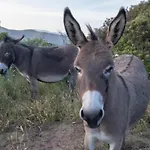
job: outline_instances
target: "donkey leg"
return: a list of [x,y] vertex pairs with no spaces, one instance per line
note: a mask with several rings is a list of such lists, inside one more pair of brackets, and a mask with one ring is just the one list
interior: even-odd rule
[[84,150],[94,150],[95,148],[95,143],[93,138],[87,133],[86,132],[84,139]]
[[69,73],[66,78],[66,82],[68,87],[70,88],[68,89],[72,91],[73,89],[72,78],[70,73]]
[[110,146],[109,150],[121,150],[123,145],[124,139],[125,139],[124,136],[123,137],[115,142],[110,144]]
[[37,80],[32,78],[31,80],[30,78],[30,83],[31,97],[32,99],[36,99],[37,95]]
[[72,92],[75,86],[75,82],[74,79],[72,75],[69,75],[68,78],[68,79],[69,88]]
[[76,85],[76,81],[77,75],[74,69],[73,68],[69,70],[68,79],[69,85],[69,87],[72,91],[74,89]]
[[125,136],[124,136],[122,144],[122,146],[121,150],[125,150]]

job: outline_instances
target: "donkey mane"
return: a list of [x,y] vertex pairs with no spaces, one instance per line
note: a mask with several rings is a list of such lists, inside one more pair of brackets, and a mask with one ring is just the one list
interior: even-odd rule
[[29,50],[33,50],[35,47],[34,46],[30,46],[23,43],[18,43],[19,45],[29,49]]
[[98,39],[97,35],[96,34],[93,30],[91,26],[89,25],[90,24],[86,25],[88,30],[90,34],[90,36],[89,34],[90,40],[95,41],[99,40]]
[[26,48],[30,50],[30,51],[34,51],[32,50],[36,47],[32,46],[30,46],[19,41],[16,43],[13,41],[17,40],[13,38],[8,36],[8,34],[3,40],[3,42],[8,43],[12,43],[10,42],[14,43],[15,46],[16,44]]
[[45,56],[55,61],[60,62],[62,59],[63,61],[63,56],[60,54],[62,54],[59,50],[60,55],[57,55],[57,49],[59,49],[58,46],[44,47],[30,46],[23,43],[17,43],[20,45],[26,48],[28,48],[32,53],[35,49],[36,52],[37,49],[41,49],[40,50],[44,56]]

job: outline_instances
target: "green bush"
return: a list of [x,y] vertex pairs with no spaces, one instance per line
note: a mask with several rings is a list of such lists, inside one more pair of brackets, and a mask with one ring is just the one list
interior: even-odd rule
[[2,41],[8,34],[5,32],[1,32],[0,35],[0,41]]
[[37,38],[33,39],[27,39],[22,42],[30,46],[36,46],[47,47],[54,46],[54,44],[49,43],[46,41],[42,39]]
[[[122,37],[115,47],[114,46],[113,51],[114,53],[123,54],[132,54],[137,56],[143,61],[150,76],[150,0],[146,1],[141,1],[138,5],[134,5],[128,8],[127,11],[127,23],[125,31]],[[105,40],[105,37],[107,29],[110,23],[113,18],[107,18],[103,24],[103,25],[101,28],[97,29],[94,30],[99,31],[99,35],[102,40]]]
[[58,121],[64,119],[75,120],[78,116],[80,103],[77,99],[76,94],[69,91],[69,89],[64,81],[57,83],[53,84],[39,83],[39,88],[38,99],[34,101],[31,101],[30,96],[30,92],[29,87],[27,81],[21,76],[17,73],[13,74],[11,70],[10,72],[10,80],[6,80],[5,78],[1,77],[0,78],[0,130],[6,130],[7,128],[19,126],[32,126],[34,125],[52,121]]

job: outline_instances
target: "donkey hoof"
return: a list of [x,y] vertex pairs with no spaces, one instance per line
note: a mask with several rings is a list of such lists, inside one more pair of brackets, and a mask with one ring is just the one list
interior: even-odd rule
[[37,100],[37,96],[36,95],[32,95],[31,97],[31,101],[33,101]]

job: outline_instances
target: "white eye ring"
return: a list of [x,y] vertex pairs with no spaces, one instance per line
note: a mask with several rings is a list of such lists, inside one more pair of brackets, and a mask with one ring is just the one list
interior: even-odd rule
[[103,72],[103,75],[107,78],[108,78],[111,72],[114,67],[110,65],[108,66],[107,66]]

